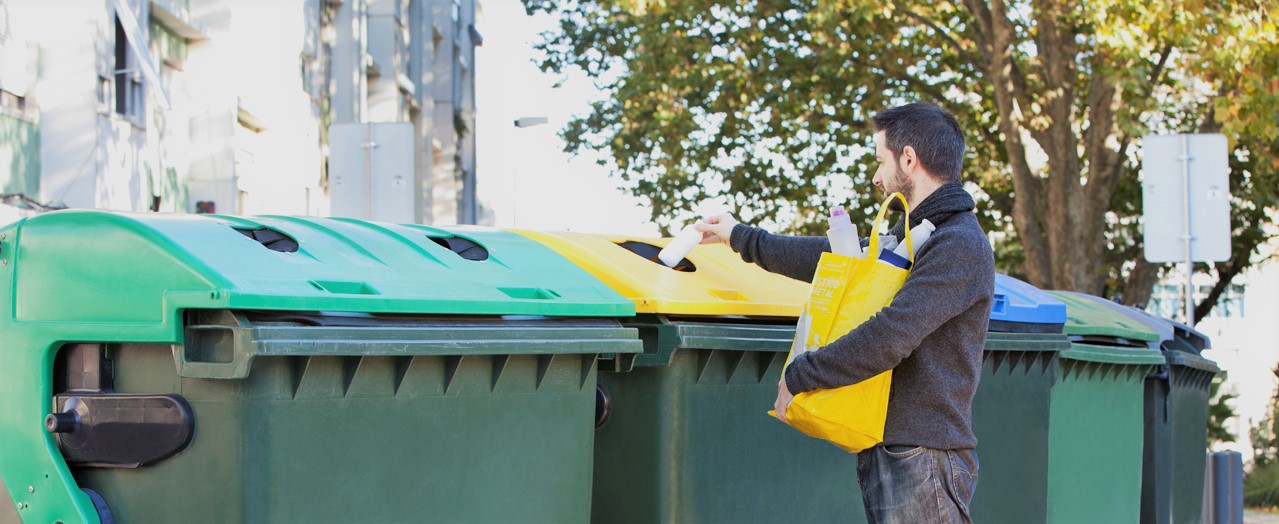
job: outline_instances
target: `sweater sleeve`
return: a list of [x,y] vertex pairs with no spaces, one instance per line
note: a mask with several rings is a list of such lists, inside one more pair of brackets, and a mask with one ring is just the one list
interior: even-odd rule
[[745,262],[757,264],[765,270],[807,282],[811,282],[822,254],[830,250],[829,240],[824,237],[805,237],[776,235],[759,228],[736,224],[730,235],[730,245],[733,250],[739,253]]
[[889,305],[847,334],[833,341],[827,347],[798,356],[788,367],[785,374],[788,389],[795,394],[816,389],[829,389],[857,383],[894,368],[917,349],[924,339],[950,320],[968,309],[990,292],[994,269],[993,256],[984,238],[960,233],[939,231],[920,250],[916,258],[916,264],[900,290]]

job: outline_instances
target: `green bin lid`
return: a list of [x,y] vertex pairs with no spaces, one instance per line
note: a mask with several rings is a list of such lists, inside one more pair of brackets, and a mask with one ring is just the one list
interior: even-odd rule
[[1164,353],[1156,349],[1096,345],[1075,343],[1070,349],[1059,353],[1060,358],[1080,361],[1109,364],[1130,365],[1160,365],[1165,363]]
[[1097,297],[1080,293],[1064,291],[1049,291],[1049,293],[1066,303],[1068,317],[1063,331],[1074,340],[1094,343],[1143,347],[1157,347],[1161,337],[1122,305]]
[[519,235],[489,228],[461,227],[446,229],[415,225],[396,225],[337,218],[269,216],[246,218],[204,215],[132,214],[71,209],[27,218],[0,231],[0,250],[9,255],[15,321],[150,325],[166,323],[180,309],[239,309],[471,315],[634,316],[634,304],[550,249]]
[[1037,333],[1023,333],[987,332],[984,348],[985,352],[1057,352],[1070,349],[1071,343],[1065,334]]

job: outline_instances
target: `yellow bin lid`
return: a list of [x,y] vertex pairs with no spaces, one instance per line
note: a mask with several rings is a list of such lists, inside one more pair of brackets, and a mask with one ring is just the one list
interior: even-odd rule
[[539,242],[559,253],[635,303],[637,313],[657,313],[671,315],[785,317],[797,318],[809,291],[809,284],[767,271],[757,265],[744,262],[739,255],[723,244],[697,245],[674,270],[657,261],[656,253],[673,239],[663,239],[577,233],[511,230]]

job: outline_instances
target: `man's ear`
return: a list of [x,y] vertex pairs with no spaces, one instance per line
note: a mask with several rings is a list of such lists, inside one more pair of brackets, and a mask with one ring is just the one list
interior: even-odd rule
[[902,153],[899,158],[900,169],[904,172],[908,173],[913,173],[914,170],[920,167],[919,159],[913,146],[908,145],[903,147]]

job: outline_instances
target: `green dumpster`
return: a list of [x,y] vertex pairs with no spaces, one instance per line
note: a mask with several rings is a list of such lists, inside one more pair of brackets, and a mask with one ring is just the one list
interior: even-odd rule
[[[1172,337],[1161,341],[1167,364],[1146,378],[1145,409],[1145,446],[1143,458],[1142,523],[1197,522],[1202,517],[1205,462],[1202,458],[1207,451],[1207,431],[1208,405],[1211,382],[1219,370],[1213,362],[1197,354],[1209,345],[1207,336],[1183,324],[1166,321],[1172,329]],[[1165,320],[1151,316],[1155,320]],[[1134,310],[1138,314],[1147,314]]]
[[1099,298],[1077,293],[1050,291],[1067,305],[1067,322],[1063,330],[1072,340],[1071,349],[1059,353],[1060,376],[1052,388],[1049,427],[1048,488],[1047,522],[1134,522],[1141,518],[1141,490],[1144,437],[1144,379],[1166,361],[1158,349],[1150,349],[1151,342],[1158,343],[1159,335],[1122,311],[1123,306]]
[[651,261],[667,240],[560,233],[521,232],[552,247],[636,302],[639,315],[626,325],[638,328],[644,343],[644,354],[622,356],[600,367],[601,423],[596,439],[592,520],[596,522],[865,522],[854,457],[825,442],[807,437],[766,415],[775,398],[782,368],[794,336],[794,325],[809,286],[768,272],[744,262],[724,245],[698,246],[674,270]]
[[989,327],[983,358],[983,371],[973,405],[973,429],[978,439],[979,481],[970,508],[974,522],[1043,522],[1047,519],[1050,392],[1060,373],[1058,355],[1072,346],[1062,331],[1067,316],[1065,304],[1047,293],[1014,278],[997,273]]
[[93,523],[108,517],[125,522],[583,522],[589,519],[595,389],[597,355],[640,352],[636,330],[622,327],[616,317],[633,317],[634,305],[548,249],[517,235],[478,228],[441,229],[322,218],[135,215],[68,210],[30,218],[0,230],[0,290],[3,294],[0,393],[0,477],[14,508],[27,523]]

